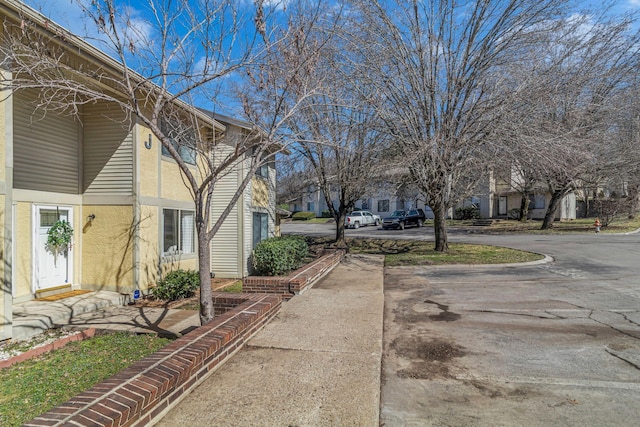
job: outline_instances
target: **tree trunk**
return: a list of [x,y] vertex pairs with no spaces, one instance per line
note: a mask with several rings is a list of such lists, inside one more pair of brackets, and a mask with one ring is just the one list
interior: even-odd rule
[[438,204],[433,206],[434,218],[435,249],[435,251],[440,252],[448,252],[448,240],[446,226],[446,209],[443,204]]
[[204,230],[198,229],[198,259],[200,283],[200,321],[202,326],[214,319],[214,312],[212,300],[211,272],[210,267],[210,243],[204,236]]
[[640,186],[636,185],[631,185],[633,186],[629,186],[628,202],[629,209],[628,216],[629,219],[635,219],[639,204]]
[[337,213],[336,223],[335,246],[339,248],[347,248],[345,236],[345,220],[348,213],[341,211]]
[[528,214],[530,203],[529,192],[524,192],[526,193],[522,193],[521,204],[520,216],[519,221],[523,222],[527,222],[528,218]]
[[590,208],[590,196],[589,194],[590,192],[587,188],[584,192],[585,198],[585,207],[584,218],[586,218],[589,216]]
[[553,227],[553,223],[558,209],[560,207],[561,201],[564,196],[566,192],[562,190],[557,191],[553,192],[551,200],[549,206],[545,215],[541,229],[549,229]]

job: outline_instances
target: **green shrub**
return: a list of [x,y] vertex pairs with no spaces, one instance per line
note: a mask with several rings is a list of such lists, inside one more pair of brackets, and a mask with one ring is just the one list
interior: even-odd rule
[[280,275],[289,271],[299,268],[309,253],[308,246],[304,238],[297,236],[285,236],[267,239],[259,243],[255,248],[253,252],[253,265],[256,275]]
[[298,212],[292,215],[293,220],[309,220],[315,218],[316,216],[314,212]]
[[455,218],[459,220],[463,220],[478,219],[480,218],[480,213],[478,207],[465,207],[461,208],[457,208],[455,211]]
[[321,217],[324,218],[332,218],[331,212],[328,210],[323,210],[321,213]]
[[158,281],[157,286],[151,289],[151,294],[156,298],[169,301],[172,301],[193,296],[195,291],[200,286],[199,272],[194,270],[184,270],[180,269],[167,273],[164,278]]
[[521,209],[519,208],[514,208],[510,210],[509,210],[507,215],[509,219],[512,219],[519,220],[521,216]]

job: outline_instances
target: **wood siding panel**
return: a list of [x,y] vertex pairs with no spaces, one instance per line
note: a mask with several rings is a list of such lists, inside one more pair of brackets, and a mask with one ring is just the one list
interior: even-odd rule
[[35,91],[24,90],[14,93],[14,188],[74,194],[79,194],[79,124],[70,116],[57,114],[50,112],[44,116],[42,112],[34,112],[30,102],[37,97]]
[[[240,263],[238,223],[238,206],[236,205],[224,221],[222,226],[212,240],[211,261],[211,268],[217,277],[238,277],[240,274],[239,261]],[[239,184],[238,175],[235,169],[234,171],[221,178],[215,187],[212,205],[212,218],[213,224],[219,218],[222,212],[227,206]],[[237,202],[242,204],[242,198]]]
[[[251,183],[250,183],[245,190],[243,197],[244,203],[244,207],[243,211],[244,215],[243,219],[244,223],[243,250],[243,263],[242,267],[243,275],[249,275],[252,271],[252,266],[250,265],[253,246],[253,209],[252,205],[253,193],[253,189]],[[244,159],[245,171],[250,170],[250,159]]]
[[106,105],[97,104],[85,107],[83,118],[84,122],[84,176],[83,185],[85,194],[108,194],[129,195],[133,194],[133,133],[128,125],[122,122],[122,112],[110,112]]

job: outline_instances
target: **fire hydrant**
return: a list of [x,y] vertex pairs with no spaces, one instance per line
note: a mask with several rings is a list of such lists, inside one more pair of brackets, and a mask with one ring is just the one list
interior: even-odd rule
[[599,219],[600,218],[596,218],[595,223],[594,221],[595,232],[598,233],[600,232],[601,224],[601,223]]

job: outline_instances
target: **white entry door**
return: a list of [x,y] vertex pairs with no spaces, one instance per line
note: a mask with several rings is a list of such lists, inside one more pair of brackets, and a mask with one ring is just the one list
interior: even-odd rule
[[47,247],[48,231],[58,220],[64,220],[72,222],[72,208],[68,207],[54,207],[36,206],[34,214],[35,233],[34,250],[34,283],[36,291],[58,286],[70,283],[72,273],[71,268],[71,249],[67,252],[62,251],[56,254]]

